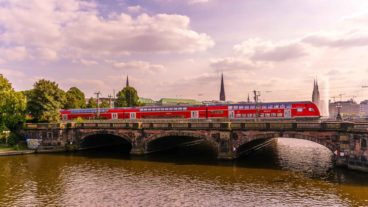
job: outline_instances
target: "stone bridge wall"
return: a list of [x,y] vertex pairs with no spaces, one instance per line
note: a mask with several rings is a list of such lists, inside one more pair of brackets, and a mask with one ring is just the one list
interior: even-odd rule
[[335,154],[336,162],[339,165],[344,165],[350,168],[359,170],[368,171],[368,151],[367,147],[368,135],[368,123],[328,122],[324,122],[320,123],[316,122],[284,122],[280,123],[272,122],[220,122],[216,123],[203,121],[205,122],[186,122],[172,123],[168,122],[164,123],[157,122],[147,123],[134,122],[120,123],[72,123],[50,124],[30,124],[25,127],[25,135],[28,140],[38,140],[30,143],[40,143],[39,149],[55,148],[69,150],[77,150],[81,148],[81,144],[84,140],[93,135],[113,135],[119,137],[128,141],[132,147],[131,154],[143,154],[150,153],[149,144],[166,137],[186,137],[209,143],[215,150],[218,154],[218,159],[234,159],[241,155],[244,146],[256,140],[266,140],[278,137],[288,137],[309,140],[320,144],[328,148]]

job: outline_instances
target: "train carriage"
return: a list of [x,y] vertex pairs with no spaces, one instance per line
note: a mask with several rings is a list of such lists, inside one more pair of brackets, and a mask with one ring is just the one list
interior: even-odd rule
[[[256,103],[213,105],[174,106],[154,106],[114,108],[103,108],[99,109],[100,118],[116,120],[119,119],[253,119],[257,118],[264,119],[315,119],[320,117],[320,113],[316,105],[311,102],[306,101],[304,102],[288,102]],[[61,110],[60,115],[62,120],[72,120],[79,117],[85,119],[96,119],[98,110],[96,109],[71,109],[67,110]]]

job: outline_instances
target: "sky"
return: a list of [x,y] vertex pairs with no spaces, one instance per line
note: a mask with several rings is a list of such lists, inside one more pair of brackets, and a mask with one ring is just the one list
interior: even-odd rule
[[190,98],[200,100],[219,100],[220,78],[224,73],[226,99],[234,101],[244,101],[254,90],[261,91],[261,101],[286,101],[311,100],[314,79],[318,80],[320,91],[324,100],[340,100],[353,99],[360,101],[368,98],[368,88],[363,88],[368,82],[368,1],[364,0],[272,0],[90,0],[0,0],[0,73],[10,80],[15,90],[24,90],[31,89],[36,81],[42,78],[57,82],[62,89],[66,90],[74,86],[84,91],[87,97],[94,96],[94,92],[100,91],[104,97],[123,89],[127,75],[131,85],[136,88],[140,97],[151,98],[157,100],[161,98]]

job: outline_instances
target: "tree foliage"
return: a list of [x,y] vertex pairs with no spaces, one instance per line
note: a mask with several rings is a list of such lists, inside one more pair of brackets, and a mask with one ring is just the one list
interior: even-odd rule
[[92,96],[88,101],[87,106],[87,108],[97,108],[97,103],[96,98],[95,100]]
[[23,93],[14,91],[14,90],[8,80],[4,76],[0,74],[0,128],[7,128],[13,130],[23,122],[25,121],[26,103],[26,99]]
[[130,106],[128,107],[134,106],[138,106],[139,104],[139,98],[136,89],[132,87],[128,86],[122,90],[118,92],[117,97],[115,104],[116,107],[121,107]]
[[56,83],[45,79],[41,79],[35,83],[33,89],[29,95],[30,97],[28,101],[28,109],[36,122],[54,122],[59,121],[60,117],[59,111],[63,107],[66,102],[66,95],[64,91],[60,89]]
[[85,100],[85,96],[83,92],[79,89],[76,87],[71,87],[66,93],[66,103],[64,107],[66,109],[75,109],[84,108],[86,107]]
[[105,100],[103,100],[100,105],[100,108],[110,108],[110,106],[109,101]]

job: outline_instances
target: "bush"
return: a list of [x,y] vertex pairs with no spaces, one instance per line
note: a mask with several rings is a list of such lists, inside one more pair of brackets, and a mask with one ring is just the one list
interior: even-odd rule
[[14,146],[16,145],[22,140],[20,136],[12,132],[11,132],[8,137],[8,141],[7,142],[9,146]]

